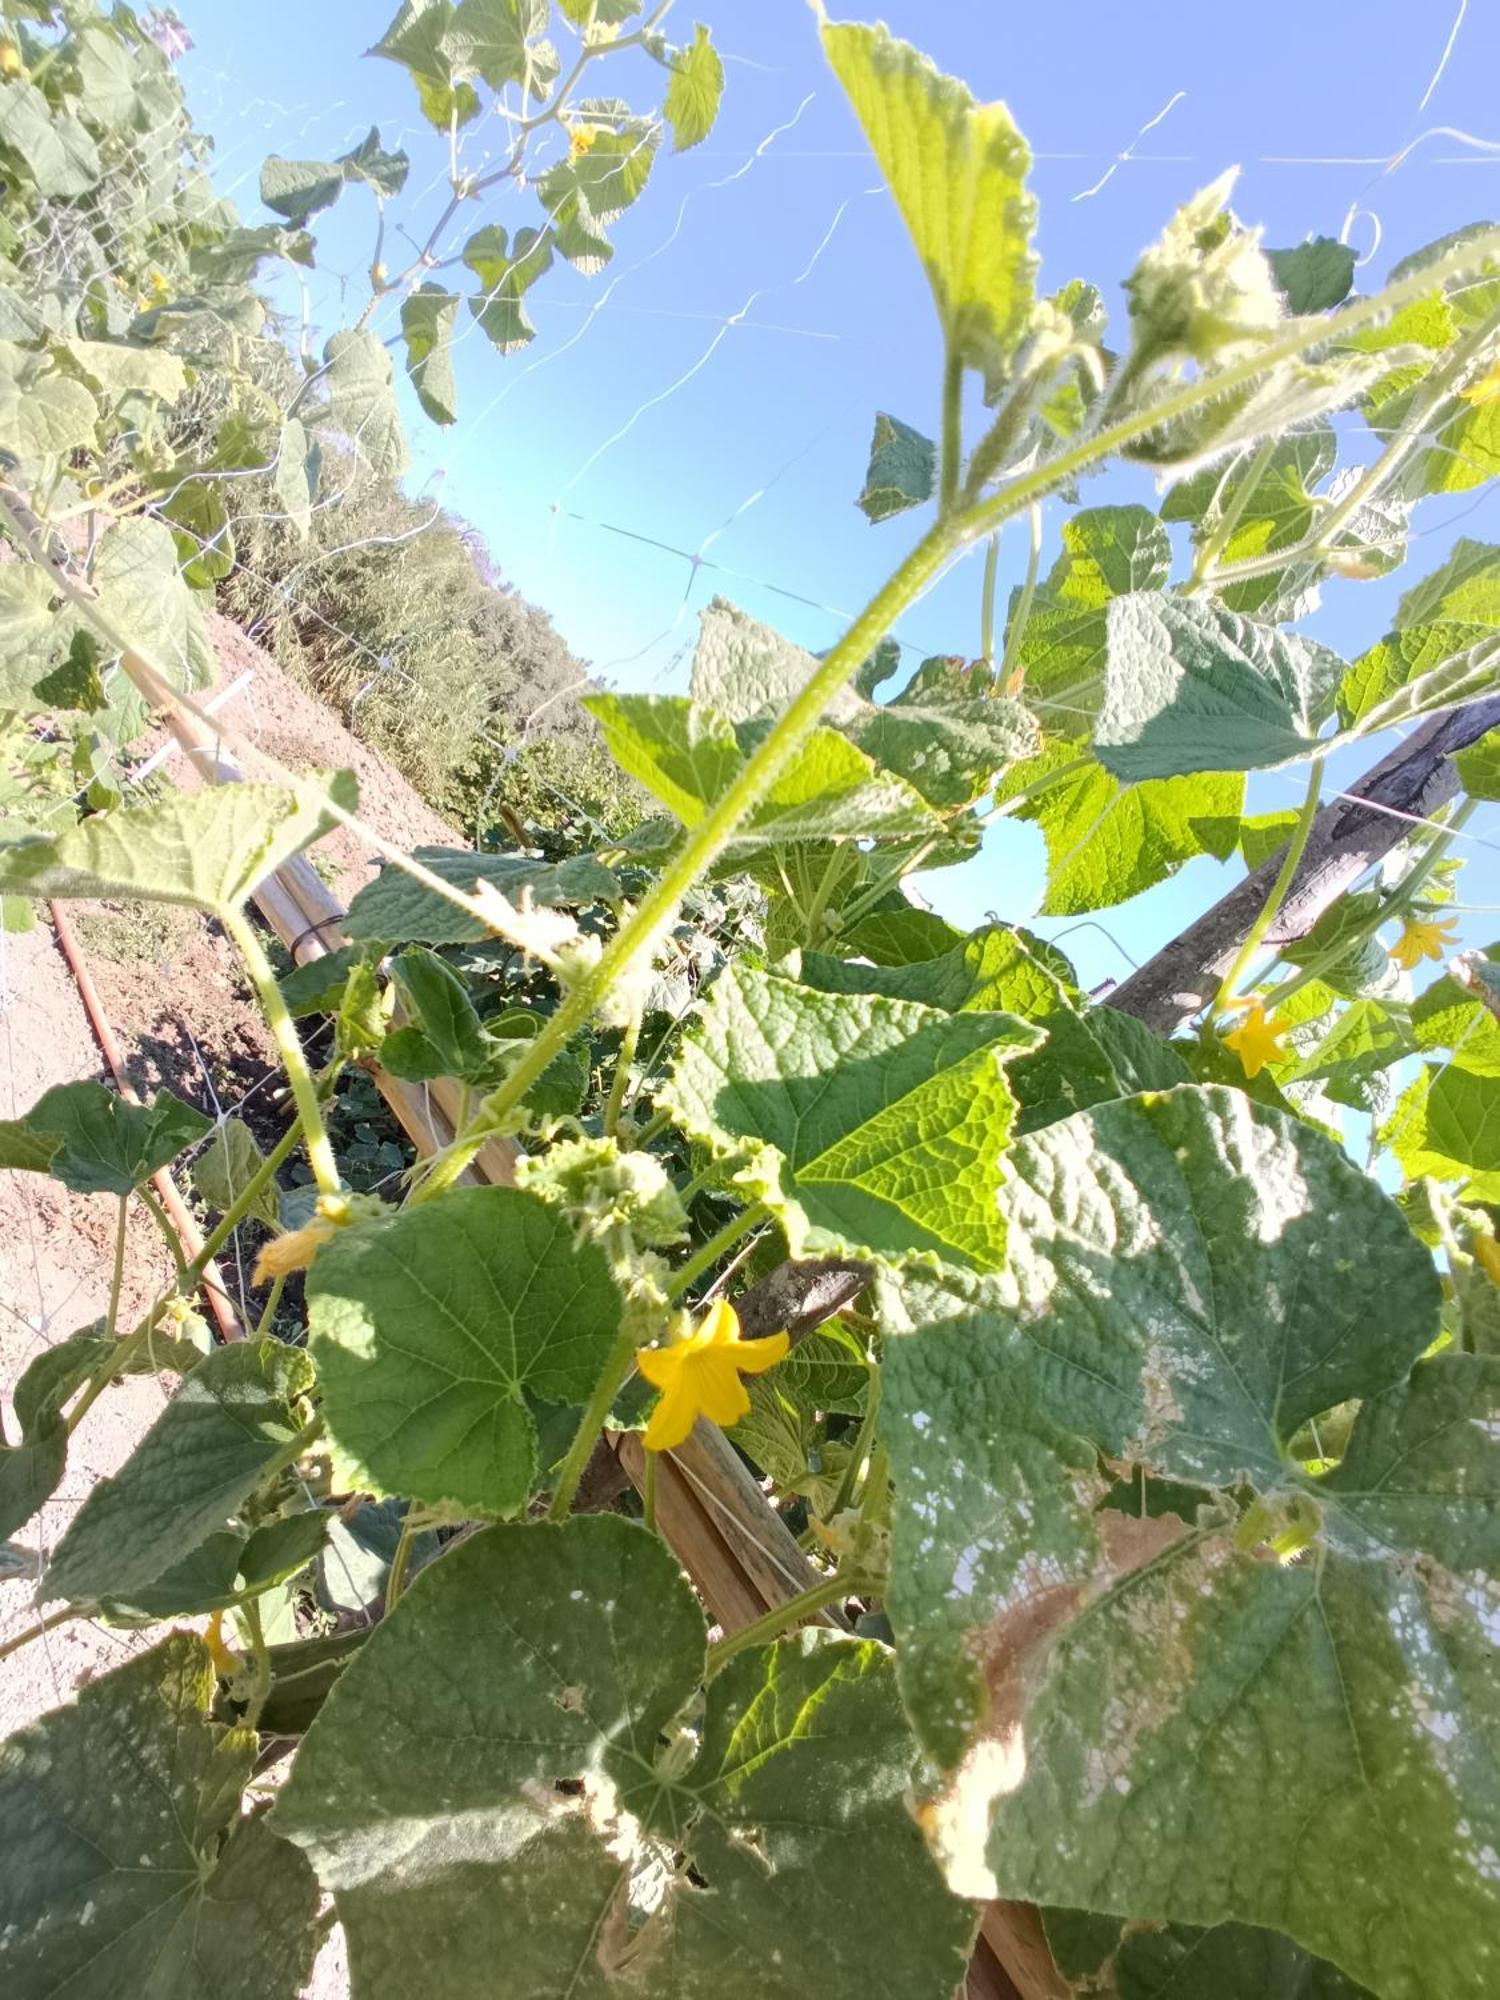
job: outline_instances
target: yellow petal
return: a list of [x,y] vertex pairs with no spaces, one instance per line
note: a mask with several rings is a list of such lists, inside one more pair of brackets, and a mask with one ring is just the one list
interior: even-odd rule
[[1483,377],[1460,393],[1463,398],[1476,406],[1500,401],[1500,362],[1496,362]]
[[334,1226],[323,1220],[316,1220],[306,1226],[274,1238],[261,1248],[252,1275],[252,1284],[259,1285],[266,1280],[308,1268],[322,1244],[334,1233]]
[[661,1396],[648,1424],[644,1437],[645,1448],[654,1452],[669,1451],[684,1442],[694,1428],[698,1413],[696,1401],[684,1382],[680,1382]]
[[224,1617],[223,1612],[215,1612],[208,1619],[204,1636],[216,1672],[223,1677],[229,1677],[237,1672],[239,1664],[238,1658],[225,1642],[223,1631]]
[[694,1371],[695,1380],[693,1385],[696,1402],[701,1413],[723,1429],[731,1427],[750,1411],[750,1401],[735,1364],[738,1356],[716,1354],[700,1358]]
[[727,1300],[720,1298],[713,1303],[694,1337],[696,1341],[717,1346],[738,1342],[740,1334],[738,1315]]
[[737,1347],[735,1361],[739,1371],[758,1375],[768,1370],[785,1357],[789,1347],[789,1335],[783,1331],[763,1338],[741,1341]]
[[653,1386],[665,1392],[680,1379],[685,1357],[676,1347],[656,1347],[640,1349],[635,1360],[640,1374]]
[[1493,1237],[1480,1235],[1475,1238],[1472,1248],[1475,1260],[1495,1284],[1500,1285],[1500,1243]]

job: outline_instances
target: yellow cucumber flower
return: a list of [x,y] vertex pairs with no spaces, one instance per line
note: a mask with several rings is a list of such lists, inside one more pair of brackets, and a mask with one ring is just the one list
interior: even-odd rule
[[1230,1003],[1245,1010],[1244,1020],[1225,1037],[1226,1045],[1237,1053],[1246,1078],[1253,1080],[1268,1063],[1283,1059],[1286,1054],[1280,1043],[1294,1024],[1278,1017],[1266,1018],[1262,1001],[1258,996]]
[[1481,406],[1500,401],[1500,361],[1496,361],[1480,379],[1459,393],[1462,398],[1477,406]]
[[0,43],[0,76],[11,79],[21,75],[23,66],[19,49],[14,42],[7,40]]
[[1500,1242],[1488,1235],[1478,1234],[1472,1243],[1472,1253],[1476,1262],[1496,1285],[1500,1287]]
[[1410,916],[1405,920],[1401,936],[1388,953],[1392,960],[1404,970],[1413,970],[1425,957],[1439,962],[1452,942],[1457,926],[1456,918],[1439,919]]
[[657,1452],[672,1450],[687,1439],[700,1415],[726,1429],[739,1421],[750,1410],[750,1400],[739,1376],[766,1372],[786,1355],[790,1340],[785,1332],[749,1341],[742,1339],[737,1313],[726,1300],[715,1301],[699,1328],[665,1346],[643,1349],[636,1358],[639,1371],[646,1381],[662,1392],[645,1434],[645,1448]]
[[309,1268],[322,1245],[349,1223],[370,1212],[370,1200],[339,1193],[318,1196],[313,1218],[308,1224],[275,1237],[262,1247],[252,1273],[252,1283],[257,1286],[266,1281]]

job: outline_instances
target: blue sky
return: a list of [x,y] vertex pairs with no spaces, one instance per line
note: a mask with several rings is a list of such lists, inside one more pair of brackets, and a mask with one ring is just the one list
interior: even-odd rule
[[[699,150],[660,157],[643,199],[614,229],[615,261],[592,280],[558,267],[530,295],[539,338],[521,355],[500,357],[474,328],[459,349],[460,423],[439,433],[413,412],[414,491],[428,490],[481,527],[505,576],[543,607],[594,671],[624,686],[669,690],[684,685],[697,608],[717,589],[811,648],[829,644],[904,552],[913,516],[873,530],[855,508],[875,409],[934,429],[940,357],[925,282],[819,47],[806,0],[679,0],[672,27],[703,17],[726,57],[728,84],[720,126]],[[1431,101],[1419,108],[1458,15],[1458,0],[1265,0],[1252,12],[1155,1],[1051,0],[1044,7],[983,0],[889,0],[883,18],[985,97],[1004,97],[1035,151],[1044,285],[1083,275],[1104,286],[1119,320],[1118,282],[1176,205],[1231,163],[1244,166],[1235,206],[1276,245],[1343,229],[1373,257],[1359,281],[1371,290],[1391,261],[1449,229],[1500,211],[1500,150],[1479,151],[1454,133],[1500,141],[1491,83],[1500,69],[1500,9],[1471,0]],[[266,152],[328,158],[376,124],[414,159],[407,193],[391,210],[419,238],[442,203],[446,144],[421,121],[405,72],[362,54],[384,29],[395,0],[259,0],[253,11],[216,0],[176,0],[196,45],[182,67],[199,124],[216,135],[218,184],[260,220],[255,178]],[[978,863],[928,886],[939,906],[959,919],[1029,916],[1041,891],[1039,836],[1013,823],[997,830]],[[370,199],[356,190],[318,223],[319,257],[307,294],[320,334],[360,309],[374,231]],[[912,611],[898,630],[914,653],[978,650],[979,564],[969,562]],[[1204,860],[1104,923],[1143,957],[1219,890],[1217,865]],[[1427,505],[1412,573],[1435,566],[1454,534],[1500,534],[1500,500],[1469,495]],[[1314,629],[1348,654],[1380,635],[1389,586],[1336,584]],[[531,221],[535,198],[509,189],[463,216],[458,240],[482,223]],[[1068,939],[1086,979],[1121,973],[1125,961],[1098,933]],[[660,72],[634,56],[615,61],[616,82],[645,108],[659,96]],[[1303,779],[1296,771],[1256,781],[1259,808],[1295,804]],[[1153,497],[1149,481],[1119,476],[1087,498]],[[494,125],[474,129],[468,153],[478,164],[502,136]],[[1001,552],[1006,584],[1025,564],[1020,533]],[[1387,162],[1428,128],[1441,126],[1397,168]],[[1494,921],[1480,917],[1470,942],[1488,942]],[[1047,518],[1049,561],[1060,516]]]

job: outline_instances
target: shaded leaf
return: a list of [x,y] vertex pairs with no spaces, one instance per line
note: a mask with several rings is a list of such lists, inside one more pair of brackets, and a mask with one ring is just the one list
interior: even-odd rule
[[864,487],[856,503],[873,524],[930,500],[936,489],[936,447],[932,440],[900,420],[881,412],[876,415]]
[[1231,613],[1209,600],[1136,593],[1113,600],[1109,607],[1105,694],[1094,739],[1098,760],[1117,777],[1131,781],[1267,767],[1303,759],[1315,749],[1318,725],[1327,712],[1345,665],[1325,647]]
[[119,1472],[93,1487],[53,1555],[38,1595],[81,1604],[124,1599],[152,1584],[228,1522],[277,1461],[283,1463],[301,1424],[291,1405],[311,1387],[312,1373],[304,1353],[272,1343],[250,1343],[217,1348],[186,1376],[165,1409]]
[[433,421],[446,426],[456,420],[456,389],[452,361],[452,338],[460,297],[428,282],[403,299],[401,311],[402,329],[407,345],[407,368],[422,408]]
[[1266,252],[1273,276],[1289,314],[1300,315],[1329,310],[1343,302],[1352,288],[1357,255],[1351,245],[1320,235],[1289,249],[1273,250]]
[[[545,1992],[568,1967],[577,1995],[599,2000],[627,1979],[680,2000],[794,2000],[815,1951],[828,2000],[866,1995],[872,1952],[906,2000],[947,2000],[961,1977],[974,1916],[943,1893],[901,1802],[911,1757],[884,1648],[812,1634],[741,1657],[710,1685],[697,1756],[685,1770],[661,1762],[660,1738],[696,1690],[705,1668],[703,1618],[669,1551],[635,1525],[601,1515],[554,1526],[499,1527],[473,1538],[423,1575],[345,1669],[309,1730],[273,1817],[277,1830],[307,1848],[339,1906],[356,1988],[371,2000],[405,1997],[439,1963],[452,1992],[483,1991],[500,1963],[514,1992]],[[636,1816],[633,1855],[613,1841],[622,1811]],[[631,1910],[631,1880],[660,1882],[660,1892]],[[586,1811],[556,1787],[581,1780]],[[390,1754],[378,1755],[374,1718]]]
[[394,392],[392,359],[377,336],[368,330],[353,329],[334,333],[325,345],[323,384],[328,395],[330,419],[376,474],[398,480],[409,467],[409,458]]
[[207,1649],[195,1635],[181,1633],[81,1689],[75,1700],[10,1738],[0,1763],[0,1843],[10,1860],[0,1876],[0,1971],[14,2000],[66,1993],[77,2000],[115,2000],[126,1993],[190,2000],[209,1992],[224,2000],[295,2000],[310,1972],[317,1942],[318,1883],[302,1854],[270,1833],[263,1818],[240,1818],[240,1791],[250,1776],[257,1743],[253,1731],[215,1732],[206,1720],[214,1680]]

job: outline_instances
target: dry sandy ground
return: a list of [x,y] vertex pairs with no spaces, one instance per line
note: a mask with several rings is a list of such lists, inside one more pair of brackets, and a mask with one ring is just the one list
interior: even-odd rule
[[[190,913],[174,913],[146,956],[118,958],[88,946],[128,930],[130,920],[99,906],[77,905],[87,959],[137,1089],[145,1095],[164,1085],[213,1115],[234,1110],[273,1135],[284,1123],[268,1034],[246,995],[233,954],[214,926]],[[0,1384],[9,1426],[9,1392],[26,1364],[42,1349],[104,1316],[116,1211],[112,1197],[75,1197],[44,1177],[0,1172]],[[223,685],[250,667],[254,678],[223,713],[232,728],[289,768],[348,767],[360,778],[361,810],[382,836],[405,845],[459,842],[459,837],[397,776],[232,625],[213,620]],[[53,1083],[109,1076],[70,970],[46,921],[24,936],[0,934],[0,1117],[19,1117]],[[0,1737],[65,1701],[80,1685],[160,1637],[160,1629],[129,1633],[80,1620],[44,1633],[0,1664]],[[134,1378],[111,1387],[79,1425],[61,1490],[17,1540],[40,1558],[57,1540],[94,1482],[119,1466],[157,1415],[170,1388],[169,1378]],[[168,1255],[142,1211],[128,1234],[121,1322],[132,1324],[170,1273]],[[371,854],[342,829],[322,845],[335,894],[346,901],[371,873]],[[27,1579],[0,1579],[0,1641],[36,1623]],[[338,1934],[321,1958],[310,1994],[331,2000],[346,1988]],[[231,1290],[243,1284],[246,1246],[225,1262]]]

